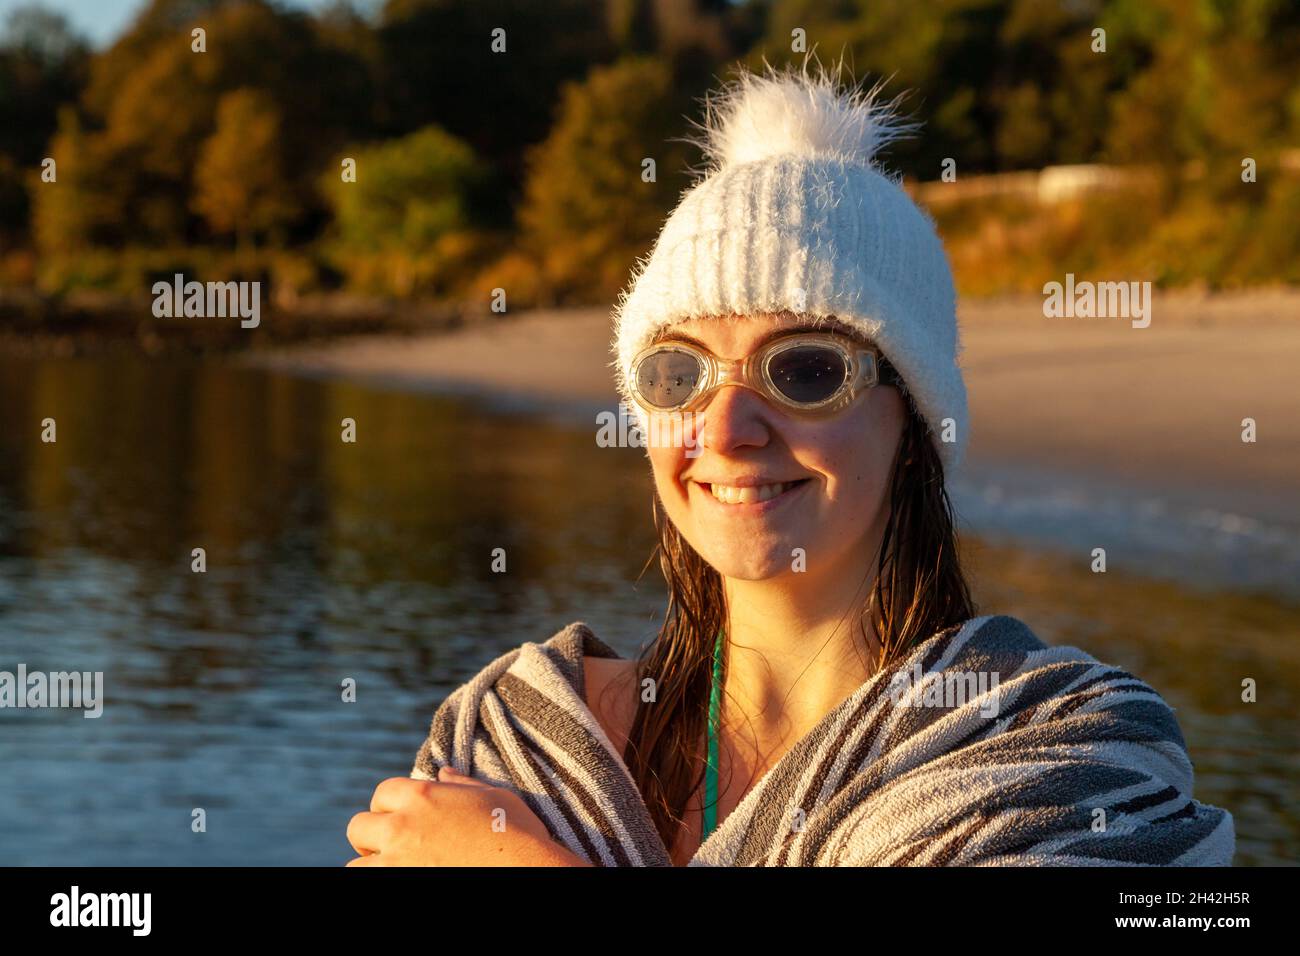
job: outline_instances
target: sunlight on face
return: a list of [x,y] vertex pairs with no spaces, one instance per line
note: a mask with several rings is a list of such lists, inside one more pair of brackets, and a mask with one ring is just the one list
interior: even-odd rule
[[[651,446],[648,451],[659,495],[669,517],[692,547],[724,577],[758,581],[793,572],[794,548],[805,549],[808,574],[861,574],[888,515],[887,491],[890,471],[905,422],[905,403],[896,388],[883,386],[865,389],[849,407],[822,418],[807,417],[778,407],[750,388],[727,386],[716,391],[693,418],[694,458],[683,447]],[[722,359],[743,359],[772,330],[806,324],[787,315],[694,319],[674,325],[671,332],[689,335]],[[766,502],[735,504],[717,500],[712,486],[753,484],[755,480],[765,483],[803,482]],[[738,496],[718,488],[724,499]]]

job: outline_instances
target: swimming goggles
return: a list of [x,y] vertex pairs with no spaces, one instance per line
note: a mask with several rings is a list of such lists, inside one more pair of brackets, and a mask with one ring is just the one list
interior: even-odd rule
[[880,384],[879,353],[849,337],[831,332],[806,332],[782,336],[758,348],[745,359],[730,361],[722,359],[700,346],[670,339],[650,346],[636,355],[629,370],[633,399],[649,412],[682,412],[696,409],[711,392],[725,385],[747,385],[781,408],[803,413],[828,414],[848,406],[860,391]]

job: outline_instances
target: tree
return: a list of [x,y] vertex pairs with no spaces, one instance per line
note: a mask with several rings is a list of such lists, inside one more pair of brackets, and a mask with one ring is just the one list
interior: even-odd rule
[[461,257],[472,250],[475,196],[488,180],[488,172],[467,144],[438,127],[430,126],[394,140],[348,150],[347,157],[355,162],[355,181],[344,181],[340,161],[321,177],[322,189],[333,212],[335,237],[330,244],[334,260],[357,286],[403,295],[418,291],[430,291],[455,280],[449,275],[465,264]]
[[96,244],[113,244],[121,234],[122,225],[130,216],[140,216],[140,210],[131,208],[125,180],[130,177],[128,159],[105,154],[105,140],[86,132],[75,108],[66,105],[58,112],[58,130],[48,145],[49,154],[55,160],[58,176],[57,183],[42,183],[36,175],[31,176],[32,230],[38,250],[47,254],[76,253]]
[[[551,125],[557,93],[564,82],[581,78],[592,64],[610,61],[614,54],[603,0],[389,0],[383,10],[379,33],[382,51],[379,82],[383,109],[392,125],[386,135],[400,135],[434,123],[467,143],[487,164],[500,171],[513,200],[523,177],[523,155],[528,145],[542,141]],[[497,29],[506,51],[494,52],[491,46]]]
[[[107,242],[174,247],[206,239],[212,222],[197,213],[194,175],[202,152],[211,150],[223,96],[243,87],[262,91],[279,110],[279,161],[283,171],[295,174],[281,179],[285,209],[292,206],[297,214],[282,225],[293,230],[290,239],[301,239],[318,226],[323,203],[312,187],[317,174],[355,127],[367,125],[358,118],[359,103],[368,96],[366,85],[354,79],[369,69],[306,14],[260,0],[153,0],[121,38],[94,59],[81,103],[89,152],[80,160],[88,176],[90,162],[112,162],[117,169],[96,171],[90,178],[113,177],[131,214],[120,218]],[[190,30],[200,24],[207,32],[206,53],[192,52]]]
[[466,144],[433,125],[395,140],[349,151],[356,164],[356,182],[344,182],[337,168],[325,175],[326,189],[333,210],[340,243],[358,251],[401,249],[414,252],[430,249],[443,234],[468,227],[470,195],[482,173],[473,152]]
[[[615,293],[626,279],[637,255],[646,251],[679,193],[689,184],[684,174],[689,157],[687,146],[669,141],[686,133],[691,106],[687,96],[674,90],[668,66],[659,60],[637,57],[592,70],[585,82],[565,87],[557,120],[549,137],[529,154],[529,173],[519,217],[524,245],[543,265],[546,279],[561,298],[574,292],[597,296]],[[646,160],[654,160],[654,181],[645,181]]]
[[12,10],[0,35],[0,247],[17,243],[28,228],[29,206],[26,181],[47,153],[47,143],[54,131],[59,106],[74,100],[84,80],[89,53],[83,40],[71,30],[65,18],[37,6],[23,6]]
[[298,211],[286,186],[280,150],[281,115],[271,97],[258,89],[240,89],[223,96],[217,108],[216,129],[201,150],[194,173],[194,209],[203,216],[214,233],[221,235],[234,233],[241,247],[249,244],[255,236],[276,230],[288,224]]

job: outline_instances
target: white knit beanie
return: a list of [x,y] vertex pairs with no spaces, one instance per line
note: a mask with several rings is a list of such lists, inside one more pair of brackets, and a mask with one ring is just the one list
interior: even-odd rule
[[645,414],[632,400],[629,382],[631,361],[662,327],[692,318],[741,316],[787,310],[815,317],[832,315],[872,339],[900,374],[950,474],[960,463],[967,443],[968,412],[963,378],[956,361],[959,348],[953,281],[945,252],[929,216],[912,201],[896,181],[873,165],[879,148],[916,128],[875,99],[876,91],[844,91],[822,70],[809,77],[806,62],[803,71],[744,73],[707,106],[701,146],[708,161],[703,178],[686,191],[614,309],[614,364],[620,396],[646,427]]

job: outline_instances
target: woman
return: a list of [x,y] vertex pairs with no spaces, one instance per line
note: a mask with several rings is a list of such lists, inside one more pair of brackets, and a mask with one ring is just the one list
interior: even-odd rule
[[841,92],[827,75],[769,69],[765,76],[742,74],[709,109],[701,143],[710,164],[701,182],[686,193],[618,306],[614,345],[619,388],[650,440],[660,564],[670,589],[666,623],[639,661],[623,660],[580,622],[498,658],[439,706],[410,778],[385,780],[348,830],[360,865],[523,865],[1229,864],[1234,840],[1231,815],[1192,800],[1192,769],[1173,713],[1150,686],[1073,648],[1048,648],[1014,617],[976,616],[959,561],[945,477],[960,461],[968,432],[951,274],[933,224],[874,163],[875,152],[906,129],[871,93]]

